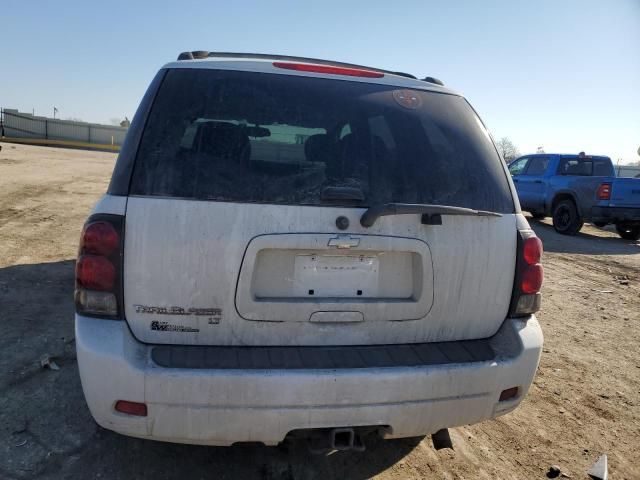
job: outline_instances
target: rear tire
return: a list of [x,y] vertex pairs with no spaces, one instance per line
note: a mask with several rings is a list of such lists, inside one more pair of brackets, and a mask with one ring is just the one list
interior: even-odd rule
[[602,228],[606,226],[608,224],[605,222],[593,222],[593,225],[598,228]]
[[530,212],[533,219],[540,220],[541,220],[545,219],[547,215],[545,213],[537,212]]
[[554,228],[558,233],[566,235],[574,235],[578,233],[582,227],[584,222],[578,213],[575,203],[571,200],[566,199],[559,202],[555,207],[553,211],[553,224]]
[[616,230],[620,237],[626,240],[632,240],[634,241],[640,239],[640,226],[633,226],[621,224],[616,224]]

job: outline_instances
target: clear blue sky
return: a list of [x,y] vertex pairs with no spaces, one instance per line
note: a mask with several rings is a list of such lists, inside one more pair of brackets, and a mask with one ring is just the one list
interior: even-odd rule
[[345,61],[440,78],[449,86],[466,95],[496,138],[509,136],[524,154],[544,145],[545,151],[585,152],[609,155],[625,163],[640,160],[636,152],[640,144],[640,0],[587,0],[419,1],[411,2],[326,0],[321,2],[237,1],[113,1],[97,2],[82,0],[52,1],[0,0],[0,31],[2,46],[0,53],[0,106],[51,115],[54,104],[62,116],[104,123],[115,117],[131,116],[155,71],[182,51],[197,49],[291,54]]

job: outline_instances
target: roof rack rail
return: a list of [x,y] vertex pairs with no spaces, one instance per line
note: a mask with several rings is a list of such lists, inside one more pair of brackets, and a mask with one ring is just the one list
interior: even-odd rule
[[415,76],[407,73],[387,70],[342,62],[338,62],[313,58],[292,56],[271,54],[250,53],[217,52],[199,51],[193,51],[189,52],[181,52],[177,59],[178,61],[199,59],[206,58],[232,58],[255,59],[259,59],[281,61],[293,61],[335,66],[373,70],[388,74],[406,77],[406,78],[417,79]]
[[188,51],[186,52],[181,52],[177,59],[179,61],[186,60],[203,59],[208,57],[210,52],[206,51]]
[[434,77],[429,76],[422,79],[422,80],[426,82],[442,86],[444,86],[444,83],[440,80]]

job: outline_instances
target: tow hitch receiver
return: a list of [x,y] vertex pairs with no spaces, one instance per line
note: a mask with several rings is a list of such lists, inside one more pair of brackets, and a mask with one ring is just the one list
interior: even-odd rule
[[360,435],[355,432],[353,428],[338,428],[331,430],[331,447],[335,450],[349,450],[364,451],[365,447]]
[[365,445],[362,437],[365,432],[361,432],[360,429],[355,429],[351,427],[341,427],[339,428],[314,430],[308,438],[308,445],[310,453],[319,454],[325,454],[334,451],[348,451],[348,450],[361,452],[365,451]]

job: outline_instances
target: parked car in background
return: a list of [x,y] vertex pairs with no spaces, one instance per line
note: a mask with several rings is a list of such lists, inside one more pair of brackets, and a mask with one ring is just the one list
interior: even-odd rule
[[562,234],[573,235],[580,231],[584,222],[588,221],[599,227],[612,223],[621,237],[630,240],[640,239],[640,179],[616,177],[611,159],[605,156],[596,156],[581,154],[536,154],[520,157],[509,164],[509,169],[516,187],[522,209],[530,212],[534,218],[544,218],[552,215],[554,229]]
[[128,435],[165,441],[217,445],[256,441],[273,446],[289,436],[314,438],[323,449],[362,449],[361,437],[374,433],[386,438],[418,436],[503,415],[520,405],[534,378],[542,347],[542,332],[534,314],[540,307],[542,245],[520,211],[513,185],[484,125],[466,100],[433,79],[321,60],[248,54],[188,52],[159,71],[137,111],[117,161],[108,191],[84,226],[76,271],[76,342],[82,387],[93,418],[103,427]]

